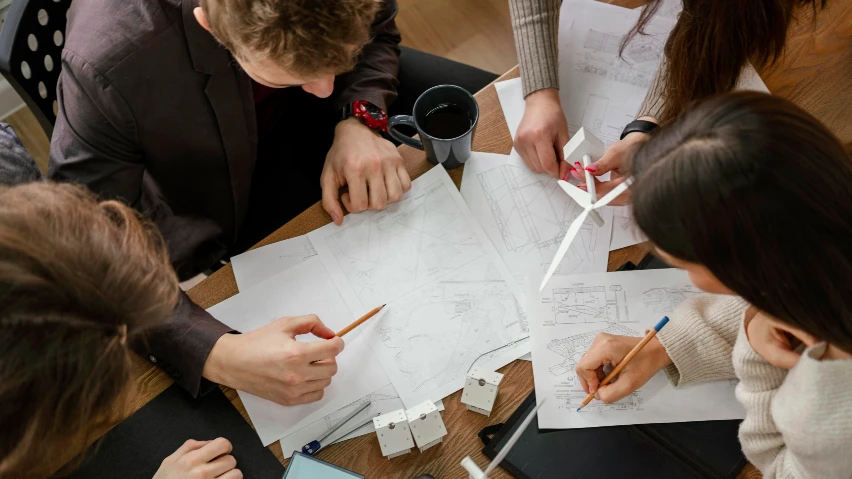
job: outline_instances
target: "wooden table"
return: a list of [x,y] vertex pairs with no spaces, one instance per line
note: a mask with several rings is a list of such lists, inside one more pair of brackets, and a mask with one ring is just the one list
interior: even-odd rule
[[[819,14],[816,21],[807,9],[801,11],[790,32],[787,55],[773,67],[761,69],[760,73],[770,90],[801,105],[826,124],[846,143],[852,142],[852,90],[849,80],[852,69],[852,0],[830,1],[827,10]],[[534,387],[531,362],[516,361],[500,370],[505,376],[494,411],[489,418],[464,410],[458,392],[446,398],[443,418],[449,433],[442,444],[421,454],[417,452],[389,461],[382,456],[374,435],[364,436],[328,447],[319,453],[320,458],[371,477],[410,478],[426,472],[442,478],[467,478],[458,464],[468,454],[480,465],[487,463],[476,434],[484,426],[504,421]],[[482,111],[473,146],[476,151],[507,154],[511,149],[512,143],[493,85],[475,94]],[[189,296],[200,306],[208,308],[238,293],[231,266],[227,265],[190,291]],[[139,390],[133,409],[138,409],[168,387],[172,381],[167,375],[149,363],[137,357],[134,362]],[[257,245],[261,246],[307,233],[331,221],[318,202]],[[609,271],[628,261],[638,262],[648,250],[647,245],[638,245],[609,253]],[[403,146],[399,149],[413,178],[427,171],[429,166],[422,151]],[[244,417],[249,419],[235,391],[222,387],[225,393]],[[739,477],[752,479],[761,477],[755,468],[749,464]],[[460,185],[462,169],[450,171],[451,178]],[[279,443],[269,448],[285,464]],[[500,80],[518,77],[517,67],[504,75]],[[609,3],[637,5],[637,0],[617,0]],[[499,468],[494,477],[510,477]]]

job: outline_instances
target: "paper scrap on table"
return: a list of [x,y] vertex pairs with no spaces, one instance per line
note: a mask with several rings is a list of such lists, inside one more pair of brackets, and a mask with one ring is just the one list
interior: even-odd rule
[[681,302],[703,293],[691,283],[686,272],[672,269],[663,269],[552,277],[543,291],[539,293],[539,282],[532,278],[527,283],[528,311],[532,341],[533,367],[536,397],[548,399],[538,414],[539,427],[546,429],[566,429],[634,424],[733,419],[743,419],[745,414],[734,393],[737,381],[730,380],[699,384],[675,389],[668,381],[663,371],[658,372],[651,380],[626,398],[608,405],[595,399],[579,412],[575,411],[587,396],[576,377],[575,369],[577,362],[586,352],[595,336],[601,332],[619,335],[640,337],[664,316],[670,315]]
[[[225,324],[239,331],[246,332],[260,328],[281,317],[317,314],[326,326],[336,331],[351,323],[355,318],[342,299],[320,260],[314,257],[307,261],[256,285],[208,309],[209,313]],[[337,358],[338,371],[320,401],[292,407],[286,407],[241,391],[237,391],[263,444],[267,445],[364,396],[387,384],[388,380],[361,331],[356,330],[345,337],[346,347]],[[312,341],[323,340],[310,335],[297,336],[298,341]]]
[[[372,403],[367,410],[363,411],[340,429],[323,441],[322,447],[337,443],[375,432],[372,421],[365,424],[356,430],[344,435],[342,431],[365,418],[371,418],[403,408],[405,407],[391,384],[387,385],[360,399],[312,423],[304,428],[285,437],[280,440],[284,458],[290,458],[295,450],[301,452],[301,447],[316,439],[336,425],[350,413],[368,401]],[[443,401],[439,400],[435,404],[441,412],[445,409]]]
[[[510,155],[473,152],[466,162],[460,193],[515,278],[532,277],[542,278],[550,265],[570,225],[583,211],[583,207],[569,197],[559,186],[556,179],[545,173],[538,174],[529,169],[514,149]],[[580,232],[561,262],[556,274],[606,272],[611,235],[613,230],[613,213],[611,207],[598,210],[606,223],[599,228],[592,218],[587,218]]]
[[240,291],[262,282],[315,256],[316,253],[307,236],[303,235],[244,252],[231,258],[231,262],[237,286]]
[[412,188],[402,199],[383,210],[349,214],[341,227],[330,223],[308,235],[349,308],[362,313],[377,304],[387,304],[383,316],[369,328],[370,343],[387,375],[406,407],[410,408],[428,399],[434,401],[462,388],[470,365],[479,358],[491,367],[502,361],[509,362],[529,351],[520,352],[507,360],[507,348],[491,352],[528,336],[524,315],[520,312],[521,289],[482,230],[443,167],[437,166],[412,182]]

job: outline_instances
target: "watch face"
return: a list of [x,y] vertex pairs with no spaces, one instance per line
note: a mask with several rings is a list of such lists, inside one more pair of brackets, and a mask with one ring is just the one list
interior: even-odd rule
[[379,120],[384,118],[385,116],[384,112],[376,106],[370,103],[364,102],[363,105],[366,112],[373,118]]

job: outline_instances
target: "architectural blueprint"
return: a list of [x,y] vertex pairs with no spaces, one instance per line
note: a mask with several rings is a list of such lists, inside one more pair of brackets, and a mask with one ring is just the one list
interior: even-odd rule
[[[313,258],[239,293],[207,310],[212,316],[238,331],[247,332],[260,328],[282,317],[315,314],[332,330],[340,330],[356,318],[346,306],[320,260]],[[356,330],[345,337],[346,347],[337,358],[339,370],[320,401],[292,407],[286,407],[238,390],[241,399],[263,444],[267,445],[302,428],[387,384],[388,380],[373,353],[363,332]],[[299,335],[297,341],[313,341],[322,340],[311,335]]]
[[639,9],[632,10],[596,2],[577,0],[563,2],[560,14],[559,43],[559,82],[572,88],[560,88],[560,99],[568,121],[571,135],[582,126],[592,132],[607,145],[617,141],[625,125],[634,119],[661,63],[664,44],[675,21],[657,16],[650,21],[645,30],[648,35],[637,35],[625,46],[620,56],[619,51],[626,35],[636,23],[640,13]]
[[681,270],[665,269],[566,276],[554,276],[543,291],[539,292],[539,282],[532,278],[527,281],[528,314],[531,333],[536,396],[549,398],[538,413],[539,427],[555,429],[701,420],[741,419],[745,413],[733,394],[735,382],[721,381],[674,389],[662,371],[630,395],[610,405],[594,400],[579,412],[575,411],[586,396],[576,376],[575,367],[599,333],[640,337],[663,316],[668,315],[673,322],[679,319],[672,314],[679,303],[700,293],[690,282],[687,274]]
[[247,289],[307,260],[317,254],[306,234],[248,251],[230,258],[236,282],[240,291]]
[[[571,199],[558,185],[555,179],[546,174],[537,174],[531,171],[514,151],[509,156],[487,153],[474,152],[466,162],[461,189],[461,194],[513,275],[517,278],[535,276],[540,279],[548,268],[570,225],[584,209]],[[598,227],[591,218],[587,219],[562,261],[556,274],[606,272],[613,217],[611,207],[600,210],[605,222],[604,227]]]
[[[387,385],[360,399],[320,419],[300,430],[279,440],[285,458],[290,458],[294,451],[301,451],[302,446],[317,438],[336,425],[350,413],[366,402],[371,402],[370,407],[351,420],[352,425],[362,421],[362,419],[368,419],[400,409],[405,407],[391,384]],[[323,447],[328,445],[371,433],[375,431],[374,427],[371,421],[351,433],[342,436],[338,430],[323,442]],[[436,405],[440,411],[444,411],[443,401],[437,401]]]
[[328,225],[309,234],[310,239],[344,299],[358,315],[380,304],[388,304],[380,318],[368,323],[369,342],[402,401],[409,408],[427,399],[437,400],[463,387],[465,374],[473,362],[495,349],[500,349],[487,363],[499,367],[528,352],[513,350],[514,357],[508,358],[503,347],[528,335],[524,317],[520,311],[521,289],[482,230],[444,169],[439,165],[414,181],[402,200],[379,212],[374,211],[349,215],[342,226]]

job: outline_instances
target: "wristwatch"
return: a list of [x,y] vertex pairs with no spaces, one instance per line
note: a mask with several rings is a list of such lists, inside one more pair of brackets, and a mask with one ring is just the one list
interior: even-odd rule
[[659,129],[659,125],[653,122],[644,120],[634,120],[627,124],[621,134],[620,140],[625,138],[629,134],[635,132],[641,132],[646,134],[651,135],[657,130]]
[[387,113],[377,106],[365,100],[358,100],[344,106],[341,112],[340,121],[353,117],[357,118],[365,125],[383,135],[387,135],[388,131],[388,117]]

